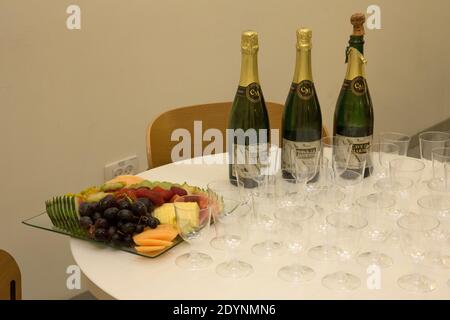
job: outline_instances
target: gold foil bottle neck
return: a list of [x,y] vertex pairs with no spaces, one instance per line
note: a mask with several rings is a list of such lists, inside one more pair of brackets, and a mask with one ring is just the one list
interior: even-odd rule
[[257,32],[248,30],[243,32],[241,38],[241,49],[242,53],[245,53],[252,54],[257,52],[259,48],[258,40],[258,36]]
[[297,49],[311,49],[312,47],[312,30],[307,28],[301,28],[297,30],[297,43],[296,45]]
[[347,71],[345,79],[350,80],[352,80],[357,77],[362,77],[366,78],[365,69],[365,64],[367,64],[367,60],[364,57],[356,48],[350,47],[347,52],[348,58],[348,60]]

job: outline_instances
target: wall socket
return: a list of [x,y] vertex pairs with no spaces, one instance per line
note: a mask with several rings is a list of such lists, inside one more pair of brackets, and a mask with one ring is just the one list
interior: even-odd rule
[[105,165],[104,171],[105,181],[110,180],[117,176],[122,175],[133,175],[137,173],[138,167],[138,156],[134,155],[118,161],[111,163]]

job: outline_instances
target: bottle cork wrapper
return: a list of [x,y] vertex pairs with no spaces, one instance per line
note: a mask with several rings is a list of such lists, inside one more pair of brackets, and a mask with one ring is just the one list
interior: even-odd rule
[[258,36],[257,32],[248,30],[243,32],[241,38],[241,51],[244,53],[253,53],[257,52],[259,47],[258,40]]
[[312,30],[307,28],[301,28],[297,30],[297,43],[296,45],[297,49],[311,49],[312,47],[312,39],[311,41],[312,35]]

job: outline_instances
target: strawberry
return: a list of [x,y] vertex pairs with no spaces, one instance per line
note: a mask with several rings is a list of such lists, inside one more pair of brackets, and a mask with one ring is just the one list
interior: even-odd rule
[[170,190],[174,193],[179,196],[183,196],[187,195],[187,191],[184,189],[180,187],[172,186]]
[[173,191],[164,189],[158,186],[157,186],[152,189],[151,190],[160,194],[161,194],[164,200],[165,201],[167,202],[173,197],[174,193]]
[[134,201],[138,198],[136,197],[135,193],[135,190],[126,188],[121,188],[123,189],[117,190],[118,191],[114,192],[114,196],[116,200],[123,198],[128,198]]
[[152,203],[156,206],[160,206],[164,204],[165,200],[162,194],[154,191],[147,188],[139,188],[135,190],[135,194],[137,198],[147,198],[152,201]]

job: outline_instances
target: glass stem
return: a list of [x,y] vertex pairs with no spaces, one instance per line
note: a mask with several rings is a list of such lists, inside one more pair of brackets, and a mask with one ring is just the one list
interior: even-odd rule
[[189,260],[194,263],[198,260],[199,254],[199,252],[193,249],[193,248],[192,244],[189,244]]
[[232,269],[236,269],[238,264],[238,260],[237,255],[235,251],[237,250],[233,249],[230,249],[229,252],[229,265],[231,268]]

